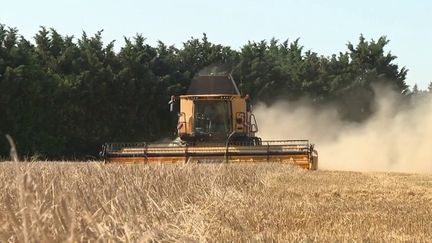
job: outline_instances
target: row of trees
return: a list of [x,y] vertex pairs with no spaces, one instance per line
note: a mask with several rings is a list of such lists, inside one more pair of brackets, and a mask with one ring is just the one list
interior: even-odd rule
[[[160,41],[157,46],[149,46],[142,35],[125,39],[125,44],[118,52],[114,51],[114,41],[106,44],[102,40],[102,31],[90,37],[84,32],[80,38],[60,35],[56,30],[42,27],[34,37],[34,41],[30,41],[19,35],[17,29],[0,25],[0,135],[11,134],[17,142],[21,154],[31,155],[37,153],[52,158],[70,157],[96,154],[101,144],[106,141],[131,141],[152,140],[173,136],[172,119],[167,108],[167,102],[171,94],[178,95],[185,92],[191,79],[202,69],[216,64],[230,70],[243,93],[249,93],[255,101],[261,101],[270,104],[280,99],[293,100],[303,98],[318,106],[330,103],[336,104],[343,118],[355,121],[366,119],[371,112],[373,93],[371,85],[379,82],[391,86],[402,94],[410,93],[405,81],[407,70],[394,64],[395,56],[383,51],[388,41],[385,37],[368,41],[361,35],[357,44],[348,43],[346,52],[326,57],[310,51],[305,51],[298,40],[280,42],[274,38],[269,41],[249,42],[239,50],[209,42],[205,34],[201,39],[193,38],[183,43],[183,47],[168,46]],[[9,150],[6,140],[0,140],[0,155],[6,156]]]

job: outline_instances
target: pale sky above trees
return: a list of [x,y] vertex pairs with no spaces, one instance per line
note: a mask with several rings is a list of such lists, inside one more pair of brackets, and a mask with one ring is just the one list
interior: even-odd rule
[[431,54],[432,33],[430,30],[432,2],[424,0],[413,1],[393,0],[374,1],[370,0],[358,1],[345,1],[339,0],[321,1],[317,0],[305,1],[282,0],[266,1],[247,0],[233,1],[224,0],[216,1],[189,0],[175,1],[162,0],[156,1],[136,1],[132,0],[116,1],[86,1],[82,0],[68,1],[42,0],[38,1],[5,1],[0,9],[0,23],[19,29],[19,33],[31,39],[41,26],[52,27],[62,34],[80,37],[83,30],[92,35],[97,31],[102,29],[105,43],[116,39],[116,49],[124,45],[123,36],[131,37],[140,32],[150,45],[155,45],[158,40],[181,47],[182,43],[191,37],[200,38],[204,32],[213,43],[218,43],[238,49],[249,41],[258,41],[274,37],[281,40],[289,39],[293,40],[299,37],[306,50],[310,49],[322,55],[328,55],[346,50],[346,42],[356,43],[361,32],[367,39],[377,39],[384,34],[391,41],[386,48],[398,57],[396,64],[408,67],[407,83],[412,86],[417,82],[419,89],[426,89],[432,79],[431,70]]

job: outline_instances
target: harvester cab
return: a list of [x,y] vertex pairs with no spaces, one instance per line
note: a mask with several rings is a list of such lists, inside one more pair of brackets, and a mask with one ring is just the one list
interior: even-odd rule
[[180,96],[180,110],[178,124],[178,134],[180,139],[190,144],[219,143],[223,142],[238,143],[257,145],[261,142],[259,138],[255,136],[258,128],[254,115],[250,112],[248,96],[241,96],[231,76],[212,76],[199,76],[193,80],[189,89],[187,95]]
[[103,146],[102,154],[105,162],[136,163],[165,162],[172,163],[201,162],[279,162],[292,164],[308,169],[317,169],[318,155],[313,145],[307,140],[289,140],[263,141],[257,136],[258,128],[255,117],[251,112],[249,95],[242,96],[239,91],[232,77],[228,75],[209,75],[205,76],[198,76],[193,79],[187,93],[176,99],[171,96],[170,106],[172,111],[174,100],[180,100],[180,110],[178,114],[178,122],[177,126],[178,138],[170,143],[108,143]]

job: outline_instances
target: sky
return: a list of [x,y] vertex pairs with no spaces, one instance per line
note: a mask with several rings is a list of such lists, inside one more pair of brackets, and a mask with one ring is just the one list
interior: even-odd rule
[[216,1],[194,0],[164,0],[152,1],[124,0],[120,1],[106,0],[80,0],[68,1],[54,0],[24,1],[2,1],[0,8],[0,23],[10,27],[16,27],[26,39],[32,39],[41,26],[53,28],[63,35],[81,36],[84,30],[89,36],[103,29],[103,40],[108,43],[114,40],[117,51],[124,44],[123,37],[133,37],[138,33],[146,37],[148,44],[155,45],[159,39],[166,44],[182,47],[182,43],[193,37],[200,38],[204,32],[212,43],[226,45],[238,50],[249,41],[269,40],[273,37],[282,41],[300,39],[300,44],[307,50],[311,50],[325,56],[346,51],[348,42],[356,43],[361,33],[365,38],[377,40],[381,36],[387,36],[390,42],[385,50],[398,57],[394,62],[400,66],[408,68],[407,83],[411,86],[418,84],[419,89],[425,89],[432,80],[432,47],[432,1],[422,0],[374,0],[351,1],[343,0],[296,0],[269,0],[265,1],[251,0],[222,0]]

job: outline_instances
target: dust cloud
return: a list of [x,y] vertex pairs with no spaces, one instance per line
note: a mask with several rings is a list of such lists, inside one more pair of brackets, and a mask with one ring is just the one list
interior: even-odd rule
[[319,168],[328,170],[379,171],[432,173],[432,95],[425,95],[412,105],[403,105],[398,95],[388,89],[382,89],[376,92],[375,112],[368,120],[362,123],[354,123],[341,120],[335,108],[329,107],[318,110],[301,102],[293,103],[280,102],[269,107],[259,103],[254,110],[259,126],[259,136],[266,140],[273,139],[307,139],[314,143],[319,155]]

